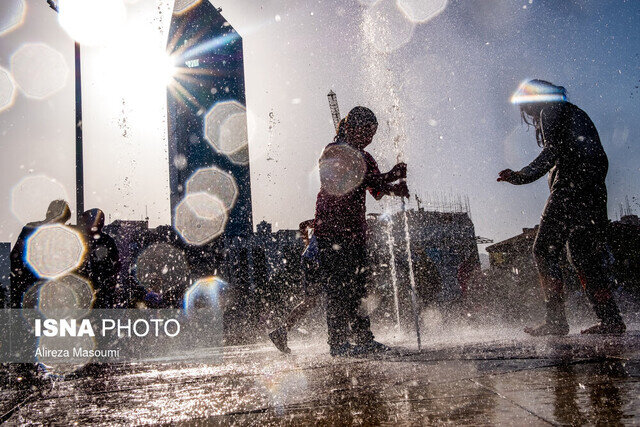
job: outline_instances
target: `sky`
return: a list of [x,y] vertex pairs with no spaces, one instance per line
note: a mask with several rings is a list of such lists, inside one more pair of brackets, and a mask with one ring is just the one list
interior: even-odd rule
[[[316,163],[324,146],[331,141],[334,132],[326,96],[330,88],[336,92],[342,115],[355,105],[366,105],[377,114],[380,126],[370,150],[383,170],[391,168],[399,158],[407,163],[409,191],[422,199],[423,204],[445,198],[468,197],[477,234],[499,241],[537,224],[548,193],[545,178],[524,187],[495,182],[498,171],[506,168],[519,169],[535,158],[540,149],[508,98],[524,78],[541,78],[567,87],[570,100],[588,113],[598,129],[610,162],[608,179],[610,217],[616,219],[626,196],[639,214],[640,163],[638,107],[640,71],[640,2],[617,0],[530,0],[447,2],[443,0],[315,1],[267,1],[213,0],[243,38],[254,224],[266,219],[278,229],[295,228],[300,221],[313,217],[315,199],[319,186]],[[52,197],[64,197],[74,205],[74,127],[73,42],[44,0],[4,0],[0,14],[0,241],[14,241],[23,222],[40,219]],[[129,102],[132,85],[118,84],[129,74],[142,73],[135,59],[110,57],[100,48],[83,46],[83,110],[85,130],[86,208],[101,207],[110,220],[149,218],[151,226],[170,223],[164,90]],[[127,0],[127,14],[158,26],[156,45],[166,30],[171,7],[167,0]],[[370,212],[400,209],[398,200],[368,200]]]

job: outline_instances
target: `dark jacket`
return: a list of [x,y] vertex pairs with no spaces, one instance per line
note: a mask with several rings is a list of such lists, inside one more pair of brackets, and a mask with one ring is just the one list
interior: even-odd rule
[[608,170],[608,160],[594,124],[586,113],[573,104],[567,102],[549,105],[543,109],[541,115],[541,129],[543,141],[543,150],[535,160],[515,174],[512,183],[517,184],[525,184],[533,182],[548,173],[548,181],[551,194],[549,199],[570,206],[575,205],[583,209],[588,209],[606,218],[607,191],[605,181]]
[[327,145],[319,161],[320,167],[321,189],[317,196],[316,213],[314,224],[314,234],[319,240],[335,242],[343,242],[364,243],[367,229],[366,218],[366,193],[367,189],[377,200],[381,198],[387,185],[386,175],[380,172],[376,162],[368,152],[354,148],[346,143],[338,141]]
[[109,308],[114,308],[116,301],[118,274],[120,267],[119,255],[116,244],[112,237],[105,233],[99,232],[90,236],[86,236],[88,249],[84,262],[78,269],[78,273],[88,279],[93,286],[96,298],[94,304],[94,308],[106,309]]

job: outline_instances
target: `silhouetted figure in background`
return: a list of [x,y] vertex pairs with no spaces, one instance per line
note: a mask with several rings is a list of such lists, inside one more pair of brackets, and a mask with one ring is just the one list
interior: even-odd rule
[[507,169],[500,172],[498,180],[518,185],[534,182],[548,172],[550,195],[543,212],[539,229],[533,249],[546,302],[546,320],[540,327],[524,329],[530,335],[566,335],[569,331],[565,313],[564,288],[560,263],[565,245],[571,262],[574,266],[601,323],[585,330],[581,333],[623,333],[626,329],[611,291],[610,254],[606,244],[606,230],[608,223],[606,177],[608,169],[608,160],[600,141],[597,130],[587,114],[576,106],[566,101],[566,89],[545,81],[532,80],[522,84],[511,100],[519,105],[524,122],[535,126],[537,142],[543,149],[536,159],[518,172]]
[[[386,195],[409,196],[405,182],[391,184],[406,177],[406,164],[398,163],[388,174],[381,173],[374,159],[364,148],[370,144],[377,130],[377,119],[370,109],[358,106],[352,109],[345,119],[344,132],[338,132],[334,141],[325,148],[319,161],[321,188],[317,198],[314,231],[318,243],[320,259],[320,276],[327,293],[327,321],[330,351],[333,356],[338,356],[386,351],[387,347],[375,341],[370,329],[370,319],[362,310],[361,301],[366,295],[366,285],[368,278],[366,246],[366,193],[367,189],[377,200]],[[350,344],[350,338],[356,343],[355,348]]]
[[94,289],[96,297],[94,304],[94,308],[104,309],[116,307],[118,288],[118,273],[120,269],[120,263],[116,244],[112,237],[102,231],[105,218],[103,211],[99,209],[91,209],[84,212],[81,217],[79,227],[85,238],[87,245],[87,253],[84,262],[78,271],[90,281]]
[[291,352],[287,343],[287,334],[302,318],[306,314],[318,303],[323,289],[317,278],[319,265],[317,240],[313,235],[313,220],[306,220],[299,224],[299,231],[306,247],[301,255],[302,261],[303,279],[305,290],[304,300],[292,309],[281,326],[277,328],[269,334],[270,339],[279,350],[287,354]]
[[[55,200],[50,203],[43,221],[27,223],[22,229],[10,253],[11,272],[10,276],[10,309],[21,309],[25,292],[38,281],[38,277],[26,262],[27,240],[41,226],[57,224],[64,224],[69,220],[71,213],[68,204],[62,200]],[[17,326],[12,332],[11,338],[14,348],[19,348],[23,354],[34,354],[37,344],[34,336],[25,325]],[[39,380],[36,364],[30,363],[17,363],[15,367],[15,381],[33,387]],[[25,318],[16,317],[13,321],[26,322]]]
[[45,220],[26,224],[21,231],[13,248],[10,253],[11,273],[10,307],[16,309],[21,308],[24,292],[32,286],[39,279],[26,263],[25,259],[26,255],[26,243],[28,239],[38,227],[45,225],[58,224],[64,224],[69,220],[71,213],[68,204],[63,200],[55,200],[50,203],[46,213]]

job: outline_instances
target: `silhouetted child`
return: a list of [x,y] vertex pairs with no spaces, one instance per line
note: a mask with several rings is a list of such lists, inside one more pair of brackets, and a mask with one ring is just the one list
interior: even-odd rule
[[565,89],[542,80],[530,80],[523,83],[512,98],[512,102],[520,106],[523,121],[535,127],[537,143],[542,147],[541,153],[527,166],[518,171],[507,169],[500,172],[498,180],[518,185],[531,183],[548,173],[550,194],[544,209],[533,249],[546,304],[546,315],[544,323],[537,327],[526,328],[525,332],[535,336],[568,334],[569,328],[565,314],[564,287],[560,261],[565,247],[601,323],[581,332],[589,334],[623,333],[626,328],[612,294],[609,259],[609,252],[606,247],[606,230],[608,225],[606,176],[608,171],[608,160],[595,126],[587,114],[575,105],[567,101]]
[[[377,130],[377,120],[373,112],[367,108],[359,106],[352,109],[345,119],[343,132],[338,132],[333,142],[326,146],[319,161],[321,187],[317,197],[314,231],[318,243],[320,263],[319,276],[327,293],[327,315],[328,341],[332,357],[387,351],[388,347],[375,341],[371,331],[369,317],[361,308],[361,300],[365,297],[369,271],[367,263],[366,240],[366,191],[370,192],[377,200],[386,195],[408,197],[408,190],[405,181],[393,182],[406,178],[406,164],[399,163],[387,173],[381,173],[374,158],[364,150],[371,142]],[[349,341],[355,342],[355,348]]]
[[94,307],[102,309],[115,308],[118,283],[118,273],[120,269],[120,262],[117,247],[112,237],[103,232],[105,216],[101,209],[92,209],[84,212],[81,217],[79,227],[87,242],[88,250],[85,260],[78,272],[89,279],[95,291],[95,298]]

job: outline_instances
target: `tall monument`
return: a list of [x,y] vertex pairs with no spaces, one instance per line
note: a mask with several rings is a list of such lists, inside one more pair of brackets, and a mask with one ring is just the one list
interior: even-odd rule
[[[226,221],[216,238],[223,237],[230,238],[250,235],[252,231],[252,214],[248,141],[242,38],[216,8],[208,0],[195,2],[176,1],[168,37],[167,51],[171,56],[175,72],[167,91],[170,198],[172,213],[172,225],[180,232],[178,206],[192,193],[208,193],[221,201],[226,211]],[[195,242],[183,233],[183,237],[190,243],[203,244],[213,240],[195,233]]]

